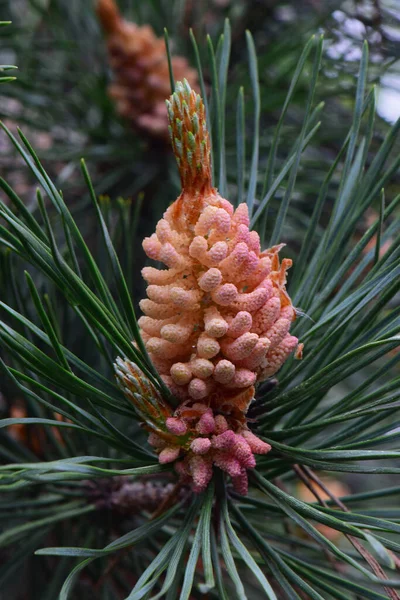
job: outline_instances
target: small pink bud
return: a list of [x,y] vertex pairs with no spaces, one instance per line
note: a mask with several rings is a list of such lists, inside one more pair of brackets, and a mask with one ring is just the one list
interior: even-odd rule
[[197,344],[197,352],[200,357],[209,359],[212,358],[218,354],[220,350],[220,346],[217,340],[211,337],[204,333],[200,335]]
[[214,456],[214,464],[222,470],[229,474],[232,477],[236,477],[240,475],[242,467],[239,461],[228,453],[224,452],[217,451]]
[[151,337],[146,343],[146,347],[148,351],[152,353],[156,356],[162,358],[168,357],[169,358],[174,358],[178,354],[180,349],[177,345],[160,338],[156,337]]
[[263,376],[264,378],[268,377],[272,375],[279,369],[296,347],[298,343],[297,337],[289,335],[287,335],[278,346],[274,348],[269,350],[266,357],[267,361],[266,367],[263,371]]
[[247,357],[240,362],[240,366],[251,370],[255,369],[262,363],[265,358],[270,346],[270,340],[265,337],[260,337],[252,353]]
[[249,430],[244,430],[240,433],[245,439],[249,445],[252,451],[256,454],[267,454],[272,448],[269,444],[261,440]]
[[169,224],[165,219],[160,219],[156,226],[156,233],[158,238],[161,243],[165,243],[170,241],[173,236],[170,225]]
[[153,285],[148,286],[146,291],[149,299],[157,303],[164,303],[168,302],[169,296],[169,288],[166,286]]
[[204,398],[208,395],[209,389],[208,382],[198,378],[193,378],[189,385],[188,390],[190,397],[194,399],[200,399]]
[[262,335],[268,330],[278,317],[280,310],[280,302],[279,298],[273,297],[267,301],[264,305],[257,313],[253,321],[253,330]]
[[238,338],[233,341],[224,340],[221,344],[221,348],[225,356],[230,360],[234,362],[238,360],[243,359],[250,355],[255,347],[258,341],[258,335],[254,333],[246,332]]
[[205,330],[206,334],[213,338],[218,338],[223,337],[226,333],[228,329],[228,324],[225,319],[221,316],[220,312],[215,307],[211,307],[205,310],[204,319]]
[[231,362],[225,359],[221,359],[215,367],[213,377],[217,382],[224,384],[229,383],[234,378],[235,372],[235,365]]
[[211,268],[203,274],[199,279],[199,285],[202,290],[206,292],[209,292],[219,286],[222,280],[222,275],[220,271],[216,268]]
[[222,198],[221,197],[220,203],[221,201],[221,206],[227,211],[230,216],[232,216],[234,212],[234,209],[232,205],[229,201]]
[[206,379],[211,376],[214,370],[214,366],[212,362],[206,359],[200,358],[194,360],[190,363],[190,367],[192,371],[194,376],[202,379]]
[[208,435],[213,433],[215,429],[215,421],[211,409],[201,416],[196,426],[196,431],[203,435]]
[[233,319],[230,325],[227,333],[231,337],[237,338],[250,330],[252,325],[252,317],[250,313],[246,311],[239,311]]
[[[162,245],[159,254],[158,259],[169,267],[171,268],[176,267],[183,266],[183,261],[180,255],[169,242]],[[146,254],[147,251],[145,247]]]
[[211,440],[208,438],[197,438],[192,441],[192,442],[190,446],[191,450],[196,454],[202,455],[207,453],[211,446]]
[[220,286],[213,291],[211,295],[213,300],[219,305],[224,306],[228,306],[237,300],[238,295],[238,291],[235,285],[230,283],[227,283]]
[[211,463],[200,456],[196,455],[191,458],[189,463],[190,467],[190,471],[193,479],[193,491],[197,493],[203,492],[207,487],[212,477],[213,472]]
[[187,432],[187,427],[184,421],[178,418],[172,417],[170,417],[166,419],[166,426],[170,433],[171,433],[178,436],[183,435]]
[[236,435],[233,431],[228,429],[224,432],[218,435],[213,438],[212,443],[213,447],[220,450],[229,450],[235,445],[236,441]]
[[260,243],[260,239],[258,233],[255,231],[251,231],[250,233],[249,246],[250,250],[255,251],[253,252],[258,256],[261,250]]
[[156,234],[152,234],[152,236],[144,239],[143,242],[143,248],[148,257],[158,261],[161,245],[156,235]]
[[225,241],[220,241],[213,244],[208,253],[209,257],[213,264],[217,264],[225,258],[228,252],[228,247]]
[[269,297],[269,293],[267,289],[263,287],[260,287],[249,293],[242,293],[238,295],[235,307],[240,310],[247,311],[251,313],[255,312],[263,306]]
[[143,316],[138,319],[138,324],[143,331],[147,334],[151,336],[160,335],[161,328],[164,321],[161,321],[144,316]]
[[256,461],[254,457],[253,453],[249,445],[242,435],[236,435],[236,440],[235,445],[233,451],[235,456],[239,461],[241,463],[242,467],[247,469],[256,467]]
[[176,362],[178,363],[173,364],[170,370],[170,373],[173,380],[177,385],[185,385],[191,380],[192,376],[192,372],[189,365],[181,362]]
[[244,203],[239,204],[239,205],[234,213],[232,221],[239,227],[242,223],[248,227],[250,222],[249,218],[248,209],[247,205]]
[[148,284],[168,284],[176,279],[176,274],[174,270],[159,270],[153,267],[144,267],[142,270],[142,277],[146,280]]
[[211,227],[212,227],[218,208],[214,206],[207,206],[204,210],[200,215],[194,229],[194,234],[197,236],[204,236],[208,234]]
[[167,324],[162,326],[159,333],[163,339],[173,343],[183,343],[187,341],[191,334],[194,326],[190,323],[184,323],[179,325],[177,324]]
[[236,370],[235,375],[232,381],[230,382],[228,387],[247,388],[251,386],[255,383],[256,379],[256,373],[248,369],[240,368]]
[[291,320],[284,318],[279,318],[269,330],[265,332],[265,336],[270,340],[270,348],[274,347],[280,344],[287,334],[290,328]]
[[193,239],[189,247],[189,253],[191,257],[196,258],[200,260],[206,253],[208,249],[208,244],[206,239],[202,236],[197,236],[193,238]]
[[[249,258],[249,251],[248,247],[246,243],[243,242],[236,245],[231,253],[224,261],[220,263],[219,267],[226,278],[242,272],[243,266],[245,266]],[[243,278],[240,274],[241,280]]]
[[159,455],[159,460],[160,464],[165,464],[173,462],[178,458],[180,452],[180,448],[176,446],[170,446],[165,448],[164,448]]
[[196,308],[196,304],[199,298],[198,293],[193,290],[186,290],[180,287],[171,287],[169,294],[170,299],[173,303],[179,309],[188,310],[192,310]]
[[227,211],[220,207],[216,212],[214,219],[214,226],[218,233],[224,234],[228,234],[231,224],[231,220],[230,216]]
[[156,319],[166,319],[172,317],[176,315],[176,307],[170,305],[166,305],[158,304],[148,299],[144,299],[140,301],[139,305],[142,311],[149,317]]

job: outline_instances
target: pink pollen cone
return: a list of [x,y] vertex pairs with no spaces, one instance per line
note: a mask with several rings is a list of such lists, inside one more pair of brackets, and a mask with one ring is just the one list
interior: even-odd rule
[[178,436],[183,435],[187,432],[187,426],[184,421],[178,418],[172,417],[166,419],[166,426],[169,432],[173,434]]
[[178,447],[166,447],[160,452],[159,456],[159,460],[160,464],[165,464],[173,462],[178,458],[180,452],[180,448]]

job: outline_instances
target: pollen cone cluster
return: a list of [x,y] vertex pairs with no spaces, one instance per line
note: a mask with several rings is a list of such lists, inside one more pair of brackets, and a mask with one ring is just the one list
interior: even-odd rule
[[158,392],[136,365],[130,361],[117,358],[115,365],[115,370],[118,384],[125,395],[133,403],[144,426],[150,433],[148,441],[157,453],[161,464],[174,463],[175,469],[179,476],[182,484],[190,485],[194,492],[199,493],[206,489],[213,475],[213,468],[217,467],[231,477],[233,487],[238,493],[246,495],[248,487],[247,471],[256,465],[255,454],[267,454],[272,447],[248,430],[246,423],[229,415],[224,415],[217,409],[213,409],[205,402],[183,403],[174,410],[167,407]]
[[[130,121],[135,128],[155,137],[168,139],[168,123],[165,111],[165,98],[170,94],[170,84],[168,64],[164,40],[157,38],[149,25],[139,26],[132,22],[128,22],[122,19],[114,0],[97,0],[97,12],[106,35],[110,63],[114,73],[114,82],[109,89],[110,95],[115,102],[119,113]],[[175,78],[180,79],[186,78],[194,87],[197,83],[197,76],[195,71],[190,68],[185,58],[176,56],[172,58],[172,67]]]
[[[236,209],[213,188],[211,178],[210,145],[203,102],[186,81],[176,84],[176,90],[167,104],[171,138],[181,177],[182,193],[158,222],[155,233],[143,242],[144,250],[150,258],[163,264],[165,268],[145,267],[142,272],[147,284],[147,298],[139,303],[144,314],[139,320],[141,334],[150,357],[162,379],[181,404],[174,410],[156,398],[158,391],[149,392],[137,367],[126,360],[118,359],[116,365],[117,380],[124,393],[134,404],[150,435],[149,442],[158,454],[160,463],[173,463],[183,482],[189,483],[196,493],[205,490],[216,467],[228,474],[236,491],[243,494],[247,492],[247,471],[255,466],[255,454],[266,454],[272,447],[248,430],[246,413],[255,391],[254,385],[273,375],[298,345],[298,340],[288,332],[296,314],[285,288],[287,269],[292,265],[289,259],[279,260],[280,245],[261,252],[259,234],[250,230],[247,206],[243,203]],[[296,355],[301,356],[301,344]]]
[[146,267],[142,272],[147,284],[147,298],[140,303],[144,315],[139,321],[141,332],[151,359],[168,387],[182,401],[206,401],[213,407],[229,413],[236,410],[245,412],[254,395],[254,384],[273,375],[297,346],[298,340],[288,332],[296,314],[285,288],[287,269],[292,265],[289,259],[278,260],[280,245],[261,252],[258,233],[249,230],[249,218],[246,204],[241,204],[235,211],[229,201],[222,198],[211,185],[210,150],[203,103],[186,82],[178,85],[168,105],[172,142],[179,166],[183,190],[179,198],[168,208],[152,236],[144,240],[143,247],[149,257],[164,264],[166,269]]

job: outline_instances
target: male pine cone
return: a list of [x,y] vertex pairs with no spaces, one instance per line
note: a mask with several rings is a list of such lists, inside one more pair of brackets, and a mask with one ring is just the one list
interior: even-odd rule
[[141,301],[140,306],[145,315],[139,321],[141,332],[151,359],[165,382],[179,399],[193,402],[206,400],[214,406],[228,412],[235,409],[245,413],[254,395],[254,384],[271,376],[279,369],[298,344],[298,340],[288,332],[296,314],[286,288],[286,271],[292,264],[290,259],[279,260],[280,245],[261,251],[259,235],[254,231],[250,231],[247,204],[242,204],[235,210],[229,201],[221,197],[211,183],[210,146],[203,102],[186,81],[176,85],[176,90],[167,104],[172,144],[181,176],[182,192],[158,223],[154,234],[143,242],[144,251],[152,259],[165,264],[168,269],[146,267],[142,272],[147,284],[147,299]]
[[[169,69],[164,40],[157,38],[150,25],[139,26],[122,18],[114,0],[98,0],[97,12],[107,38],[109,59],[114,75],[114,81],[109,87],[109,94],[114,101],[119,114],[130,122],[134,129],[153,137],[168,140],[168,123],[165,107],[165,98],[169,96],[170,90]],[[172,69],[176,80],[186,78],[193,87],[197,87],[197,72],[189,66],[185,58],[176,55],[172,59]]]
[[186,81],[177,83],[175,92],[167,103],[170,135],[181,178],[182,192],[157,224],[155,233],[142,243],[149,258],[164,264],[166,268],[145,267],[142,272],[147,284],[147,298],[139,303],[144,315],[139,320],[140,332],[150,357],[164,382],[180,403],[174,410],[147,384],[137,365],[118,357],[115,366],[117,380],[124,393],[134,404],[150,435],[148,441],[157,453],[161,464],[173,463],[182,483],[190,486],[195,493],[204,492],[213,476],[214,468],[218,468],[230,477],[234,490],[245,495],[248,489],[248,470],[256,467],[256,455],[268,453],[272,447],[249,430],[246,413],[255,393],[255,384],[273,375],[298,345],[298,340],[288,331],[296,315],[286,288],[286,271],[292,265],[289,259],[278,260],[279,245],[261,252],[259,235],[249,229],[249,217],[246,204],[240,204],[236,210],[228,200],[221,197],[212,184],[210,156],[211,149],[203,102]]

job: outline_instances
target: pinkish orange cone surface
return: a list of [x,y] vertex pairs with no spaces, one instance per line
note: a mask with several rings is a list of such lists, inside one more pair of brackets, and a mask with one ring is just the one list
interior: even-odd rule
[[211,183],[210,148],[204,105],[200,97],[186,83],[177,83],[176,91],[167,103],[172,143],[181,176],[182,192],[158,223],[154,234],[142,243],[148,257],[164,263],[167,269],[145,268],[142,273],[148,284],[147,297],[140,305],[145,315],[139,321],[143,338],[151,358],[168,387],[179,399],[211,402],[213,407],[229,410],[229,406],[245,411],[254,394],[254,384],[274,374],[297,346],[298,340],[288,332],[296,315],[285,287],[287,270],[291,265],[291,260],[278,261],[279,246],[261,252],[258,233],[249,230],[249,218],[246,204],[242,204],[235,210],[229,201],[221,197]]

